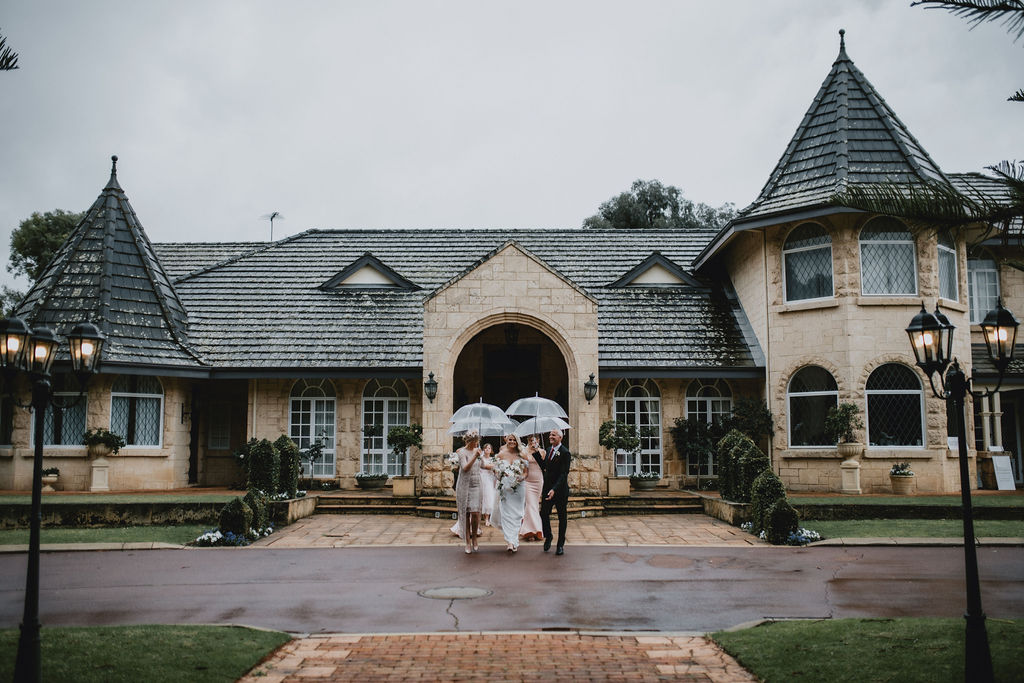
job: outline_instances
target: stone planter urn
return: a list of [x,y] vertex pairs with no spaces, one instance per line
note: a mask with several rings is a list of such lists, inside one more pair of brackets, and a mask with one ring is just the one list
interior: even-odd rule
[[894,495],[908,495],[913,493],[914,489],[914,475],[894,475],[890,474],[890,479]]
[[41,490],[44,492],[51,492],[55,491],[54,485],[58,482],[59,474],[44,474],[42,477],[43,486]]
[[864,445],[858,442],[842,442],[837,445],[837,452],[845,460],[847,460],[858,457],[863,453]]
[[650,491],[655,489],[661,479],[647,479],[631,478],[630,482],[633,489],[639,491]]
[[357,478],[356,479],[357,486],[361,489],[366,490],[376,490],[383,489],[387,483],[387,478]]

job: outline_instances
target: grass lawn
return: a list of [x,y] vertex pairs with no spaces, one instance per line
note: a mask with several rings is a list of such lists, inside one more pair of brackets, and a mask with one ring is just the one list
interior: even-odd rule
[[[183,503],[227,503],[237,495],[244,495],[244,491],[238,494],[216,493],[204,493],[190,494],[184,493],[162,494],[158,493],[144,494],[42,494],[42,505],[69,503],[78,504],[86,503],[95,504],[156,503],[178,504]],[[24,494],[8,494],[0,495],[0,504],[31,504],[31,496],[28,492]]]
[[[40,544],[65,543],[115,543],[138,542],[160,542],[178,544],[185,544],[192,541],[215,525],[204,524],[200,525],[163,526],[154,525],[121,527],[89,528],[62,528],[42,529],[40,535]],[[0,530],[0,545],[8,545],[29,544],[29,529],[15,529],[13,530]]]
[[[790,495],[789,500],[793,505],[812,504],[849,505],[924,506],[949,506],[960,507],[962,498],[958,495],[910,496],[796,496]],[[1024,507],[1024,495],[1019,493],[993,495],[978,494],[971,497],[972,507]]]
[[[962,520],[880,519],[820,521],[812,520],[801,520],[801,526],[817,531],[825,538],[902,537],[963,537]],[[1024,537],[1024,520],[974,520],[975,537]]]
[[[126,627],[44,627],[41,631],[41,681],[75,681],[79,683],[111,683],[144,681],[148,683],[188,681],[192,683],[236,681],[271,652],[291,639],[288,634],[239,627],[201,626],[130,626]],[[0,631],[0,680],[13,680],[19,633],[18,629]]]
[[[965,624],[962,618],[934,619],[857,619],[775,622],[736,632],[716,632],[711,637],[761,680],[771,683],[793,681],[864,682],[887,681],[933,683],[963,681]],[[989,618],[986,623],[996,681],[1006,682],[1024,681],[1024,669],[1020,659],[1024,637],[1024,620],[1009,621]]]

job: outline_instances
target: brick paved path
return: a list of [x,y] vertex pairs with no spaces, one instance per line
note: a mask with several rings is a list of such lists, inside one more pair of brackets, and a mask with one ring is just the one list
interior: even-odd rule
[[[398,545],[459,545],[462,541],[450,533],[452,519],[438,519],[399,515],[349,515],[317,514],[301,520],[252,545],[277,548],[294,548]],[[604,545],[627,546],[650,545],[687,546],[740,546],[765,545],[762,541],[726,523],[701,514],[678,514],[672,515],[622,516],[593,517],[569,520],[567,545]],[[504,541],[498,528],[485,526],[480,544],[504,546]]]
[[711,641],[701,636],[649,636],[572,633],[471,633],[384,635],[326,635],[295,639],[284,646],[241,680],[246,683],[333,680],[358,681],[450,681],[473,680],[504,681],[711,681],[725,683],[757,680]]

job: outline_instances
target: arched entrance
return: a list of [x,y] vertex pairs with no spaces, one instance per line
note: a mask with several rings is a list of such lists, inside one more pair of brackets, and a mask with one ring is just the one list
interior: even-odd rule
[[474,336],[463,348],[456,362],[453,375],[453,403],[455,407],[482,400],[505,409],[516,399],[536,394],[556,401],[569,413],[568,372],[565,360],[556,344],[545,334],[533,327],[520,323],[500,323],[486,328]]

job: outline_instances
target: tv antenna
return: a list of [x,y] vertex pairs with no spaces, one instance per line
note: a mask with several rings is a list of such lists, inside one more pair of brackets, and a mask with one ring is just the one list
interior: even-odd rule
[[286,218],[277,211],[262,216],[262,219],[270,220],[270,241],[273,241],[273,224],[275,219],[284,220],[282,219]]

